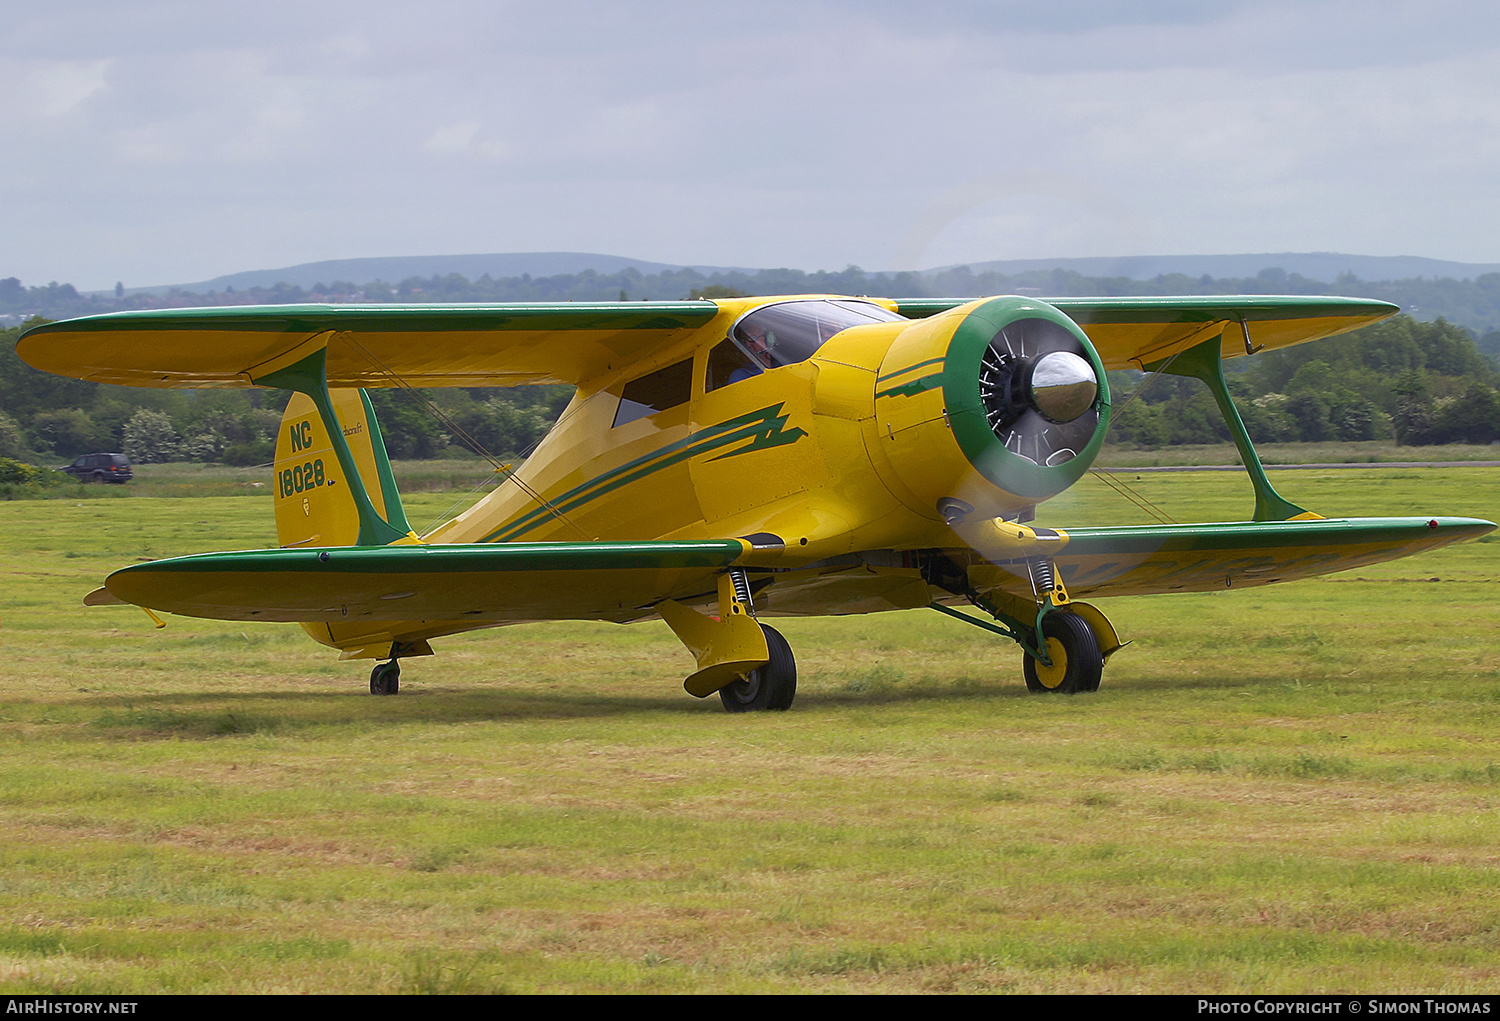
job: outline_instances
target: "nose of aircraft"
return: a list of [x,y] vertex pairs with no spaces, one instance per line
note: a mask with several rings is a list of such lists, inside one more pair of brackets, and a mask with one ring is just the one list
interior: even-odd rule
[[1065,351],[1055,351],[1042,356],[1031,367],[1029,382],[1030,402],[1035,409],[1051,422],[1062,424],[1072,422],[1091,408],[1098,396],[1098,380],[1091,365],[1079,355]]
[[958,498],[989,516],[1011,514],[1064,491],[1088,469],[1102,444],[1109,417],[1109,391],[1103,365],[1083,331],[1060,310],[1036,299],[1008,296],[976,302],[907,326],[890,345],[878,373],[874,404],[876,428],[870,438],[901,485],[891,487],[912,506],[925,510],[944,498]]

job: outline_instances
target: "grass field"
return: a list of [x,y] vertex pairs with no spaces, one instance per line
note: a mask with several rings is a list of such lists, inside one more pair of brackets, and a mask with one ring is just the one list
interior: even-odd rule
[[[134,466],[135,480],[124,486],[66,484],[44,491],[52,499],[116,499],[136,497],[270,496],[271,472],[268,466],[241,468],[218,464],[175,462]],[[1290,464],[1500,461],[1500,446],[1466,445],[1414,447],[1374,441],[1283,444],[1262,444],[1258,449],[1265,464]],[[458,496],[488,488],[496,479],[489,463],[475,457],[458,459],[399,461],[393,465],[403,493],[452,493]],[[1211,445],[1179,446],[1148,450],[1106,445],[1097,462],[1100,467],[1238,465],[1239,455],[1231,443]],[[441,514],[450,504],[435,504],[432,514]],[[412,524],[420,529],[419,514],[412,513]]]
[[[0,992],[1231,992],[1492,992],[1500,980],[1500,638],[1495,613],[1500,547],[1496,537],[1345,576],[1260,589],[1102,601],[1131,645],[1110,661],[1100,693],[1066,698],[1027,695],[1014,646],[928,611],[783,623],[799,661],[799,701],[790,713],[731,716],[680,691],[691,660],[663,625],[533,625],[443,640],[436,658],[407,661],[397,699],[364,694],[368,664],[341,663],[294,628],[173,619],[160,632],[136,609],[82,607],[80,598],[111,569],[139,558],[272,543],[269,500],[229,496],[17,501],[0,505],[0,633],[11,660],[0,694]],[[1289,498],[1329,514],[1500,514],[1496,468],[1294,471],[1275,478]],[[1124,477],[1179,520],[1242,518],[1251,502],[1243,476],[1205,472]],[[1123,523],[1139,517],[1089,477],[1041,515],[1043,524]],[[452,492],[408,496],[414,524],[452,505]]]

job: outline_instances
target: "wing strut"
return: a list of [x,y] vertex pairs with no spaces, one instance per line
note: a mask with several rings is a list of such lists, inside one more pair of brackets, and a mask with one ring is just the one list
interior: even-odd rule
[[[1217,334],[1210,338],[1169,358],[1141,365],[1145,371],[1165,373],[1199,379],[1208,386],[1231,433],[1255,492],[1254,521],[1310,520],[1324,517],[1287,501],[1277,492],[1270,482],[1242,420],[1230,396],[1222,367],[1222,336]],[[1241,321],[1247,352],[1251,352],[1248,326]]]

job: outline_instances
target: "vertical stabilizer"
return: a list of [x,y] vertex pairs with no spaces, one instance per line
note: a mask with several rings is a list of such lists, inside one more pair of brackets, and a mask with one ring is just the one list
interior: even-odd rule
[[[361,524],[355,491],[343,471],[332,440],[312,398],[295,392],[286,408],[278,435],[275,454],[274,503],[278,542],[282,547],[354,545],[358,542]],[[329,399],[365,490],[380,519],[405,537],[411,535],[373,410],[363,390],[341,389],[329,391]]]

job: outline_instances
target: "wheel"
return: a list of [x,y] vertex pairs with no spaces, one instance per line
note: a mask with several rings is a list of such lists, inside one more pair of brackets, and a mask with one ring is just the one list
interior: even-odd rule
[[369,686],[371,694],[378,695],[396,695],[399,691],[399,680],[400,670],[398,661],[392,660],[388,662],[376,665],[371,672]]
[[733,713],[768,710],[786,710],[792,705],[796,690],[796,672],[795,661],[789,645],[780,633],[767,625],[762,624],[770,658],[766,665],[752,672],[747,678],[734,681],[719,690],[721,701],[726,711]]
[[1028,689],[1036,693],[1074,693],[1096,691],[1100,683],[1103,661],[1095,635],[1084,619],[1076,614],[1065,612],[1053,612],[1043,618],[1042,629],[1052,666],[1044,665],[1028,653],[1024,656],[1023,671]]
[[97,484],[103,484],[106,480],[105,474],[101,471],[94,471],[91,477],[91,481]]

